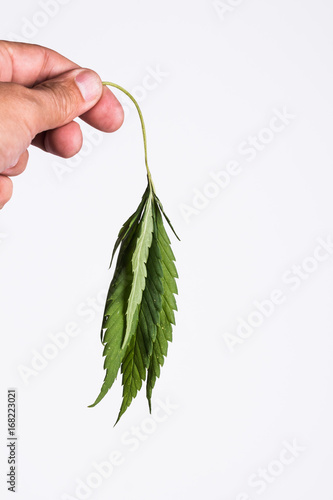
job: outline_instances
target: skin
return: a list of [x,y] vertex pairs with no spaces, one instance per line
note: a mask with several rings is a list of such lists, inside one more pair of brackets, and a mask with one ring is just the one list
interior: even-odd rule
[[21,174],[25,170],[28,160],[28,148],[31,144],[49,153],[65,158],[73,157],[82,147],[82,134],[79,124],[73,120],[78,117],[93,127],[104,132],[113,132],[122,125],[124,117],[123,110],[119,102],[110,90],[102,84],[100,77],[91,70],[83,68],[54,51],[38,45],[0,41],[0,210],[11,198],[13,187],[11,177]]

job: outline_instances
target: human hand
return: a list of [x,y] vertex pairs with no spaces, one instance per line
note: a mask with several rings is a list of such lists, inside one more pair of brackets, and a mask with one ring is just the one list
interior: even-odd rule
[[0,210],[11,198],[13,186],[10,177],[24,172],[28,159],[28,147],[32,144],[47,152],[66,158],[73,156],[82,148],[82,134],[79,124],[72,120],[78,116],[93,127],[105,132],[111,132],[117,130],[123,122],[124,114],[121,105],[109,89],[103,86],[100,78],[93,70],[84,69],[54,51],[41,46],[14,42],[0,41]]

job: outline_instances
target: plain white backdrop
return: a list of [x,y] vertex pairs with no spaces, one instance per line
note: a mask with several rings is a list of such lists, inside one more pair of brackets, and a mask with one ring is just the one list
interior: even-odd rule
[[[228,0],[137,1],[22,0],[5,4],[0,21],[1,38],[31,42],[51,47],[74,61],[133,91],[140,101],[147,126],[149,161],[157,192],[182,241],[171,238],[180,277],[177,320],[173,342],[153,395],[154,419],[150,415],[142,390],[117,426],[113,427],[121,401],[121,378],[97,407],[87,408],[98,394],[104,375],[99,332],[103,310],[103,297],[113,274],[108,268],[112,248],[121,224],[136,208],[146,184],[139,120],[133,107],[117,92],[127,111],[124,126],[114,134],[93,133],[86,124],[84,150],[74,159],[65,161],[31,148],[29,165],[24,175],[14,179],[14,196],[0,215],[0,320],[1,342],[0,442],[1,498],[12,498],[7,489],[7,388],[16,387],[18,396],[17,500],[66,500],[71,499],[164,500],[185,498],[219,500],[308,500],[332,497],[333,337],[333,240],[332,89],[332,5],[330,1]],[[54,337],[61,333],[69,339],[64,349],[54,349]],[[27,377],[21,376],[25,369],[35,369]]]

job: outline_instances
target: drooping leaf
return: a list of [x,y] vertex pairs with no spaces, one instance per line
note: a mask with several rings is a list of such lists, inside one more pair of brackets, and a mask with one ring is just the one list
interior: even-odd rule
[[126,410],[141,388],[143,382],[146,378],[146,372],[149,366],[151,356],[155,339],[161,311],[163,290],[162,283],[162,273],[161,256],[155,231],[149,252],[149,256],[147,262],[147,272],[146,285],[142,296],[142,300],[139,311],[139,318],[136,333],[131,340],[122,363],[123,382],[123,398],[117,422]]
[[166,357],[168,349],[168,342],[172,342],[172,324],[175,324],[174,311],[177,310],[177,307],[174,295],[178,293],[177,287],[175,279],[179,277],[174,263],[175,259],[174,255],[171,249],[170,241],[164,227],[162,217],[160,212],[157,208],[156,213],[156,230],[157,240],[161,255],[161,262],[163,275],[162,280],[163,291],[160,317],[155,340],[153,346],[148,373],[146,388],[146,394],[148,401],[150,412],[151,410],[151,401],[152,393],[156,380],[160,375],[160,368],[164,363],[164,358]]
[[94,406],[101,401],[113,384],[120,370],[122,374],[123,396],[117,422],[126,410],[141,387],[143,381],[147,380],[147,395],[150,411],[152,391],[168,350],[168,342],[172,340],[172,326],[175,322],[174,312],[177,308],[174,295],[178,292],[175,280],[178,276],[174,263],[175,259],[171,249],[170,242],[163,225],[162,214],[176,236],[179,239],[163,209],[161,202],[157,197],[148,165],[146,133],[142,113],[137,102],[131,94],[122,87],[112,82],[102,82],[123,91],[133,102],[138,112],[142,129],[148,186],[136,211],[129,217],[120,230],[112,253],[111,264],[118,247],[119,252],[113,278],[108,292],[102,324],[101,339],[104,346],[103,356],[105,356],[104,367],[106,371],[100,394],[91,406]]

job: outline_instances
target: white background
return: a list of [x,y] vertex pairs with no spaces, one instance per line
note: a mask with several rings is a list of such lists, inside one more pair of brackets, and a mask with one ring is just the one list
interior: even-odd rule
[[[121,131],[86,138],[84,151],[73,161],[65,161],[31,148],[27,171],[14,181],[14,197],[0,214],[1,393],[0,464],[2,498],[13,498],[6,490],[7,456],[6,406],[7,388],[18,389],[18,477],[16,498],[40,500],[92,499],[143,500],[195,499],[226,500],[308,500],[332,497],[333,337],[333,255],[321,249],[321,263],[312,258],[319,240],[333,238],[332,98],[332,5],[330,1],[227,0],[218,7],[210,0],[154,1],[53,1],[52,17],[37,0],[7,2],[0,19],[1,39],[17,38],[51,47],[83,66],[97,70],[102,78],[115,81],[139,96],[147,126],[150,164],[157,191],[182,241],[172,240],[180,276],[177,321],[169,354],[152,398],[160,422],[151,419],[143,390],[115,428],[114,424],[121,401],[121,378],[97,407],[87,408],[98,394],[104,375],[99,331],[103,306],[100,297],[113,276],[108,269],[111,250],[121,224],[135,210],[146,184],[139,121],[131,106]],[[47,349],[51,336],[63,331],[75,322],[80,333],[24,382],[19,366],[32,367],[34,355]],[[229,161],[238,161],[238,170],[226,187],[212,186],[210,172],[226,171]],[[105,463],[116,450],[122,457],[107,479],[96,475],[95,464]],[[268,301],[277,289],[284,303],[270,306],[270,317],[258,316],[256,302]],[[277,110],[290,116],[279,132],[266,131]],[[245,340],[236,333],[241,321],[256,318],[261,325],[250,329]],[[244,153],[250,137],[259,137],[259,149]],[[286,442],[300,449],[286,459]],[[302,266],[302,278],[293,278],[293,265]],[[268,469],[268,476],[256,486],[261,469]],[[79,480],[94,487],[76,492]],[[229,348],[226,332],[240,342]],[[163,76],[147,79],[149,72],[158,70]],[[167,414],[162,405],[169,401],[172,407]],[[132,437],[139,427],[141,437]]]

